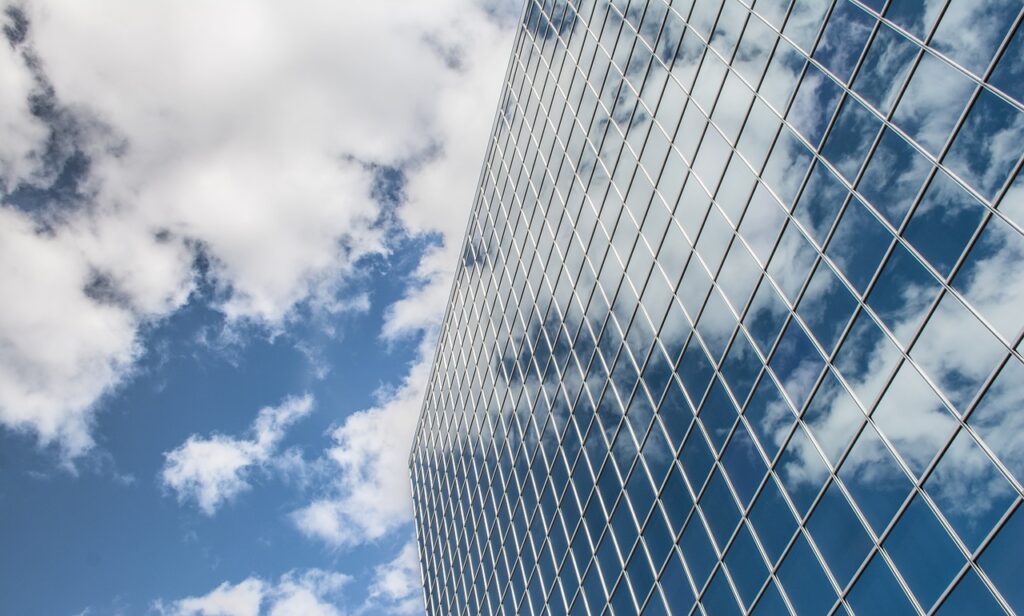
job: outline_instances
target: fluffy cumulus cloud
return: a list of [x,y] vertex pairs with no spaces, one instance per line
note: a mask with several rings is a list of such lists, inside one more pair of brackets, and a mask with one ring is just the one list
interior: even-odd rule
[[267,407],[260,410],[245,439],[217,434],[207,437],[192,435],[179,447],[165,454],[165,463],[161,476],[164,485],[175,493],[179,501],[193,501],[205,515],[213,515],[219,507],[250,487],[249,476],[254,469],[269,468],[274,464],[280,443],[290,425],[309,414],[313,408],[313,398],[308,395],[287,399],[277,407]]
[[336,469],[329,474],[336,479],[326,486],[324,492],[304,507],[292,513],[292,518],[298,528],[305,534],[334,546],[344,547],[378,539],[411,520],[410,488],[407,462],[429,368],[429,362],[417,361],[397,390],[382,394],[378,406],[352,414],[331,433],[335,444],[324,453],[325,462]]
[[368,608],[377,608],[392,614],[414,614],[422,611],[422,587],[416,545],[413,540],[404,545],[394,560],[379,566],[375,569],[376,579],[370,589]]
[[444,73],[437,92],[438,110],[434,118],[441,152],[408,169],[406,198],[399,210],[399,218],[408,233],[437,235],[443,240],[423,256],[410,287],[402,299],[389,307],[381,336],[387,341],[419,336],[419,354],[398,386],[382,392],[378,405],[349,416],[332,434],[334,444],[324,454],[325,461],[337,468],[335,481],[307,505],[291,514],[301,532],[334,546],[345,546],[375,540],[407,524],[411,517],[408,457],[430,369],[437,327],[443,315],[496,106],[505,71],[518,2],[503,2],[483,12],[467,8],[461,18],[477,16],[470,29],[449,32],[439,46],[453,51],[452,62],[459,70]]
[[[201,275],[214,286],[214,303],[230,323],[254,323],[272,332],[286,326],[300,303],[333,309],[360,257],[386,251],[389,228],[373,195],[374,171],[384,166],[406,169],[410,196],[397,219],[410,232],[457,237],[470,202],[508,48],[507,32],[514,6],[455,0],[420,3],[251,2],[239,0],[194,6],[164,0],[143,5],[126,0],[107,0],[87,7],[28,0],[0,3],[6,40],[0,47],[0,291],[0,422],[58,447],[69,460],[89,450],[96,402],[125,380],[145,349],[143,331],[188,303]],[[415,332],[437,320],[454,256],[449,242],[423,262],[410,300],[393,308],[388,336]],[[416,311],[417,298],[430,302]]]
[[344,613],[336,606],[341,591],[351,578],[344,574],[316,569],[311,569],[300,573],[295,571],[287,573],[275,582],[255,577],[248,578],[236,584],[223,583],[205,595],[181,599],[167,604],[160,602],[154,605],[155,611],[164,616],[338,616]]

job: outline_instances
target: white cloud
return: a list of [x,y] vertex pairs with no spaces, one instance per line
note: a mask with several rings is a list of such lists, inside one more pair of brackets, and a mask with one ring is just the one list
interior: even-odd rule
[[[311,413],[314,401],[310,395],[300,397],[287,399],[279,406],[262,408],[249,431],[249,438],[239,438],[216,434],[209,437],[191,436],[179,447],[165,454],[165,464],[161,474],[163,484],[175,492],[179,502],[194,501],[205,515],[213,515],[219,507],[250,487],[249,476],[254,468],[269,467],[277,462],[275,454],[288,426]],[[285,452],[281,457],[282,466],[294,465],[294,457]]]
[[179,615],[226,616],[257,616],[267,586],[262,580],[255,578],[249,578],[235,585],[231,585],[225,582],[206,595],[199,597],[190,597],[176,602],[174,606],[164,613]]
[[[40,155],[39,146],[46,138],[48,132],[45,124],[30,112],[29,97],[35,86],[32,74],[16,49],[4,42],[0,55],[0,130],[5,137],[0,142],[0,188],[11,185],[20,178],[30,175],[37,164]],[[9,15],[0,20],[0,25],[15,30],[19,27]]]
[[508,59],[512,30],[507,16],[518,10],[519,2],[501,2],[489,10],[500,18],[485,18],[477,7],[465,7],[461,21],[470,20],[473,27],[448,31],[441,45],[456,50],[461,71],[445,73],[438,82],[436,123],[440,152],[408,171],[405,201],[398,214],[406,229],[415,234],[438,234],[443,242],[422,257],[412,285],[403,298],[389,307],[381,336],[386,340],[421,336],[419,355],[398,387],[384,395],[377,406],[351,415],[332,434],[335,444],[325,452],[325,458],[337,468],[335,481],[321,496],[293,513],[293,520],[303,533],[333,546],[346,546],[376,540],[411,520],[411,500],[407,462],[433,355],[434,337],[445,308],[484,155]]
[[258,616],[262,614],[269,616],[339,616],[343,613],[335,604],[341,589],[352,579],[344,574],[313,569],[300,573],[293,571],[285,574],[275,583],[255,577],[250,577],[237,584],[223,583],[205,595],[178,600],[169,605],[158,602],[154,606],[157,612],[165,616]]
[[[428,252],[421,260],[416,275],[418,284],[403,298],[390,307],[383,335],[391,339],[434,328],[442,318],[485,154],[511,47],[511,22],[480,21],[473,29],[461,33],[462,39],[456,46],[462,50],[464,71],[457,73],[449,73],[438,94],[438,111],[436,118],[439,140],[443,147],[440,153],[412,170],[409,175],[406,200],[399,213],[404,226],[414,233],[438,233],[444,244]],[[496,12],[507,13],[519,7],[520,2],[500,0]]]
[[[360,256],[386,250],[386,232],[378,222],[381,207],[372,199],[373,165],[419,164],[409,178],[409,200],[399,217],[412,233],[440,231],[447,239],[461,234],[508,51],[508,36],[494,20],[508,11],[470,1],[335,3],[307,0],[286,4],[240,0],[193,6],[165,0],[143,4],[124,0],[104,0],[89,7],[30,0],[16,5],[27,19],[24,41],[0,47],[0,170],[0,296],[0,424],[36,435],[41,444],[55,444],[71,460],[92,447],[91,427],[97,401],[124,381],[143,352],[141,328],[165,318],[187,303],[196,280],[195,258],[205,256],[218,307],[231,323],[254,323],[272,332],[283,328],[303,301],[332,311]],[[457,244],[450,243],[423,262],[415,296],[430,302],[395,306],[389,336],[413,331],[439,318]],[[8,198],[17,185],[50,186],[61,164],[76,147],[90,161],[74,197],[42,210],[18,210]],[[62,127],[59,150],[47,151],[51,128],[30,113],[29,95],[50,93]],[[9,26],[18,11],[0,17]]]
[[91,276],[90,268],[72,242],[36,232],[32,221],[20,212],[0,208],[0,288],[11,291],[1,293],[5,299],[0,305],[0,422],[10,427],[34,431],[43,442],[59,441],[73,454],[90,447],[88,406],[122,379],[140,352],[137,340],[138,319],[130,310],[119,306],[93,301],[83,292]]
[[422,612],[423,608],[422,586],[416,544],[414,540],[409,540],[393,560],[375,568],[376,579],[370,588],[369,608],[379,607],[391,614],[412,614]]
[[378,406],[349,415],[332,434],[334,445],[325,452],[325,458],[336,470],[327,473],[337,479],[327,487],[327,492],[304,507],[292,513],[292,519],[301,532],[333,546],[348,546],[375,540],[408,522],[411,518],[410,482],[407,461],[430,367],[428,361],[418,360],[398,389],[382,396]]

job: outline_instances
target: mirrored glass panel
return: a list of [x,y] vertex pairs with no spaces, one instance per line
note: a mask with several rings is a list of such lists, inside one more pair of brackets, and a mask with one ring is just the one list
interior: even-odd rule
[[753,614],[1024,614],[1020,567],[1024,544],[1024,309],[1024,31],[1021,0],[635,0],[526,0],[464,241],[460,250],[409,460],[425,610],[431,616]]

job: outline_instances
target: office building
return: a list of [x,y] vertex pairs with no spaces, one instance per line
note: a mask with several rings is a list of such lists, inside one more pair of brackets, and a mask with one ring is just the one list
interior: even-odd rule
[[428,614],[929,614],[1023,614],[1024,478],[1024,173],[1024,33],[1020,0],[720,0],[646,1],[532,0],[524,7],[410,459],[417,533]]

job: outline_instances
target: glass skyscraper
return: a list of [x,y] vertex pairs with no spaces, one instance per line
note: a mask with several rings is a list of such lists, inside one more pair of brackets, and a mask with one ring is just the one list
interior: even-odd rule
[[538,614],[1024,614],[1024,343],[1024,172],[1024,31],[1021,0],[530,0],[516,38],[410,460],[426,609],[432,615]]

